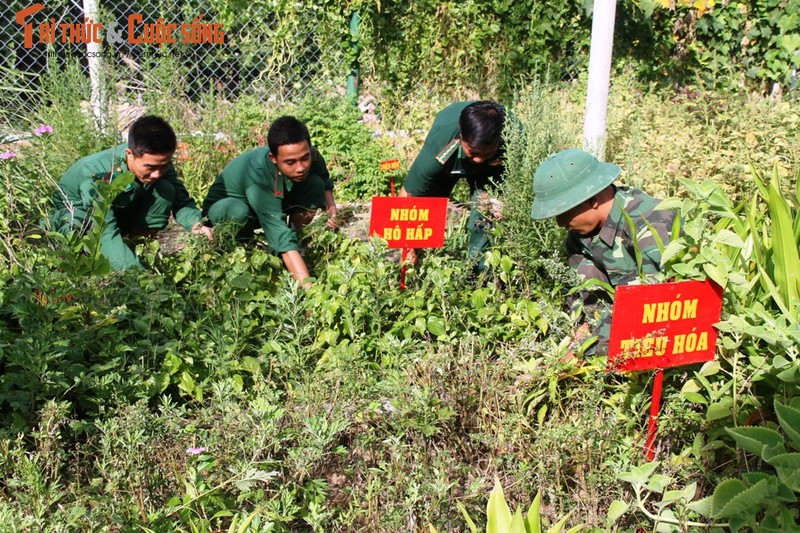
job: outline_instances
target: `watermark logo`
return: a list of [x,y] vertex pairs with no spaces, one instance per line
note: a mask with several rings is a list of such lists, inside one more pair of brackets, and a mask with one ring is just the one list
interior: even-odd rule
[[112,22],[107,25],[85,18],[83,22],[69,23],[57,23],[55,17],[35,26],[31,20],[34,15],[45,9],[42,3],[35,3],[30,6],[16,12],[16,23],[23,27],[23,46],[28,49],[39,43],[47,44],[62,43],[86,44],[91,43],[103,43],[103,36],[109,44],[156,44],[162,46],[166,44],[224,44],[225,35],[221,24],[203,21],[204,13],[194,17],[190,23],[179,23],[167,22],[161,17],[154,23],[145,23],[143,14],[129,14],[126,23]]

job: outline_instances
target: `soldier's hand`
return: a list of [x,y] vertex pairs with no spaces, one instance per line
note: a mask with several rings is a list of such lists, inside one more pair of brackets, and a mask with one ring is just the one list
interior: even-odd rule
[[191,233],[195,235],[204,235],[210,242],[214,241],[212,228],[206,226],[201,223],[196,223],[192,228]]
[[491,198],[489,201],[489,205],[490,211],[494,219],[497,220],[501,219],[503,216],[502,212],[503,210],[503,202],[495,198]]
[[328,208],[327,210],[329,217],[326,223],[327,228],[333,230],[337,229],[339,225],[338,214],[338,208],[335,206]]
[[589,324],[584,322],[575,329],[570,342],[568,351],[561,360],[562,363],[566,363],[575,358],[575,353],[581,346],[583,342],[591,333],[591,328]]
[[417,265],[418,259],[415,249],[405,249],[405,259],[402,259],[403,256],[401,254],[401,263],[410,265],[415,266]]

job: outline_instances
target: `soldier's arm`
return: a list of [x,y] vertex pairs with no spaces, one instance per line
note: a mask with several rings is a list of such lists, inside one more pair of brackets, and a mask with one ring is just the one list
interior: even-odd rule
[[187,231],[191,231],[195,226],[201,222],[201,213],[194,200],[189,194],[185,186],[179,179],[175,170],[171,169],[162,179],[166,179],[173,185],[175,192],[172,211],[177,223],[184,227]]
[[142,266],[137,257],[124,241],[121,234],[113,208],[109,208],[105,220],[106,225],[100,238],[101,250],[102,255],[108,259],[111,266],[114,270],[119,271],[131,268],[141,268]]
[[331,178],[324,159],[317,149],[313,149],[312,156],[312,163],[310,173],[321,177],[324,184],[324,197],[327,213],[330,215],[326,224],[329,229],[335,229],[338,225],[337,215],[338,213],[338,208],[335,201],[334,192],[334,184]]
[[173,186],[175,191],[175,197],[172,210],[173,215],[177,223],[193,234],[198,235],[204,235],[209,241],[213,241],[213,231],[202,223],[202,214],[195,201],[190,195],[181,180],[177,178],[177,172],[173,169],[162,179],[168,179]]
[[578,240],[574,235],[570,234],[567,240],[567,253],[570,266],[576,273],[579,283],[584,283],[588,280],[595,280],[596,285],[586,287],[578,290],[567,296],[567,303],[574,314],[578,315],[580,321],[586,321],[594,324],[601,316],[604,311],[608,309],[611,299],[603,285],[610,283],[607,275],[592,258],[588,257],[583,253]]
[[646,216],[647,224],[642,221],[642,225],[637,236],[642,254],[642,275],[650,275],[661,272],[661,266],[662,250],[669,243],[675,218],[677,215],[675,211],[653,211]]
[[309,279],[310,275],[304,260],[298,251],[294,250],[290,250],[290,251],[280,254],[283,261],[287,269],[293,276],[293,277],[302,287],[307,288],[311,286]]
[[258,185],[250,185],[245,192],[248,203],[256,214],[264,232],[267,243],[273,253],[281,257],[285,265],[295,279],[305,287],[309,284],[305,280],[310,277],[307,266],[299,252],[300,247],[297,233],[287,225],[282,209],[282,200],[271,191]]

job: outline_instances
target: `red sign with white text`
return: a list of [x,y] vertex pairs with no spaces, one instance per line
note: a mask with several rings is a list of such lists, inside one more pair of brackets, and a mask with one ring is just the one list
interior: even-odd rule
[[377,236],[387,241],[389,248],[441,248],[444,244],[445,225],[447,214],[447,198],[419,197],[377,197],[372,198],[372,207],[369,232],[371,236]]
[[713,360],[716,349],[717,331],[713,326],[720,318],[722,299],[722,288],[708,279],[707,281],[685,281],[647,285],[629,285],[616,287],[610,335],[607,370],[632,371],[665,368]]

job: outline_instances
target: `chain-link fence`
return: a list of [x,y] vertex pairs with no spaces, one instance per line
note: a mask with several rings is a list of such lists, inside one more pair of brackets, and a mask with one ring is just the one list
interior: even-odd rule
[[71,62],[77,62],[88,77],[92,70],[94,105],[110,101],[140,103],[146,90],[168,91],[195,101],[211,93],[228,101],[250,93],[277,103],[297,100],[308,92],[337,90],[344,91],[353,56],[347,45],[350,32],[345,15],[334,20],[311,5],[276,11],[268,0],[135,0],[131,2],[116,2],[109,0],[55,0],[42,5],[30,0],[13,0],[0,7],[0,72],[1,104],[4,109],[33,111],[47,99],[41,90],[43,77],[58,72]]

